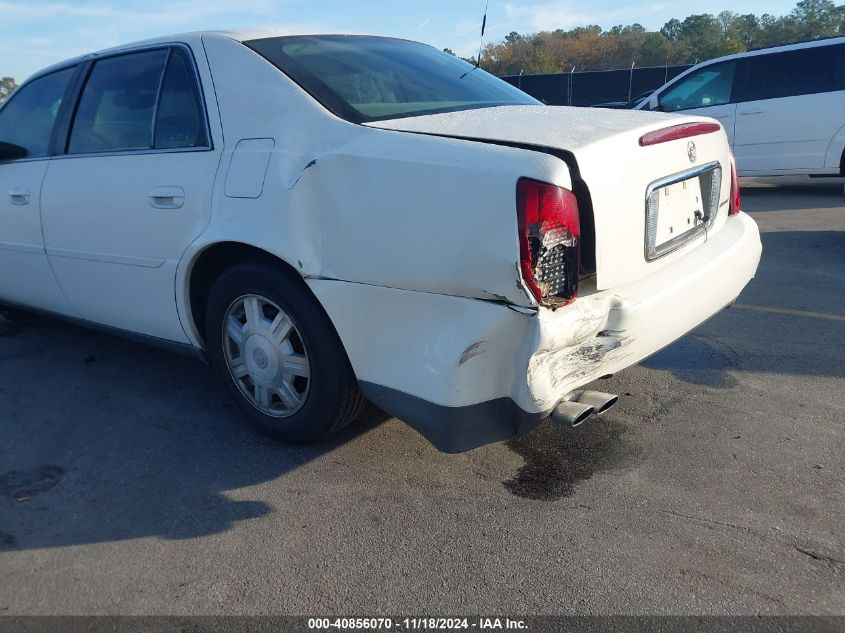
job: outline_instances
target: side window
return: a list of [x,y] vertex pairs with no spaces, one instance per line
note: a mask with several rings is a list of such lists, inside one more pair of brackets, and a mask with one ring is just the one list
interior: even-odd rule
[[746,99],[750,101],[785,97],[826,92],[836,89],[836,47],[828,46],[821,46],[782,53],[753,56],[749,58],[749,75]]
[[88,153],[151,148],[153,141],[153,120],[158,91],[167,54],[166,48],[117,56],[96,62],[85,85],[73,125],[68,149],[70,153]]
[[175,148],[207,146],[208,142],[198,86],[194,71],[189,57],[183,49],[175,48],[169,58],[162,85],[155,129],[155,148]]
[[712,65],[699,69],[686,77],[662,94],[659,99],[659,109],[664,111],[669,112],[727,104],[732,102],[733,83],[737,67],[736,61]]
[[68,68],[37,79],[23,86],[7,103],[0,111],[0,142],[7,145],[7,151],[18,158],[37,158],[47,156],[50,139],[56,119],[66,91],[76,68]]

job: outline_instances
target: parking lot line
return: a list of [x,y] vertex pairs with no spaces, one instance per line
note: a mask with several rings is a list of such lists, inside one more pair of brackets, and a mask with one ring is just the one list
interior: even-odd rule
[[764,306],[736,303],[731,307],[748,310],[771,313],[811,318],[824,319],[838,321],[845,321],[845,315],[841,315],[835,314],[793,309]]

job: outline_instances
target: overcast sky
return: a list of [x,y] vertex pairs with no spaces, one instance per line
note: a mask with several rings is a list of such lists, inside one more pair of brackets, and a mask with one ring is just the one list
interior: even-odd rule
[[[477,51],[484,0],[361,0],[356,2],[331,0],[0,0],[0,76],[13,76],[19,81],[40,68],[70,57],[115,45],[155,36],[194,30],[251,27],[283,28],[295,32],[353,32],[396,36],[427,42],[439,48],[448,47],[465,56],[474,56]],[[548,0],[541,2],[499,2],[491,0],[488,15],[487,41],[498,41],[511,31],[523,33],[595,24],[608,28],[614,25],[638,22],[651,29],[659,28],[670,18],[705,12],[717,13],[725,8],[740,13],[770,13],[778,15],[790,12],[797,0],[688,0],[681,2],[622,0]]]

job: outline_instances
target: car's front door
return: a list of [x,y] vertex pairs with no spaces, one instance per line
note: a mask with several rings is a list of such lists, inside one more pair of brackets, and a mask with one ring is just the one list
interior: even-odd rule
[[191,51],[181,45],[136,51],[99,59],[90,66],[69,133],[65,155],[55,158],[45,179],[42,204],[46,251],[61,286],[86,320],[170,341],[188,341],[178,318],[175,291],[176,269],[183,251],[207,224],[210,215],[212,187],[219,156],[212,146],[202,92]]
[[827,150],[832,138],[845,121],[845,86],[842,81],[845,72],[844,45],[810,47],[782,53],[750,56],[745,100],[738,106],[734,148],[738,167],[743,174],[763,173],[767,174],[796,172],[803,173],[824,167]]
[[0,111],[0,300],[11,302],[72,316],[73,310],[61,291],[51,270],[45,252],[40,213],[42,183],[48,168],[51,138],[58,116],[75,72],[75,66],[54,72],[31,81],[14,94]]
[[740,65],[739,61],[734,60],[712,64],[700,68],[663,90],[657,97],[658,109],[667,112],[678,112],[715,118],[720,121],[727,134],[729,141],[733,142],[737,108],[735,94]]

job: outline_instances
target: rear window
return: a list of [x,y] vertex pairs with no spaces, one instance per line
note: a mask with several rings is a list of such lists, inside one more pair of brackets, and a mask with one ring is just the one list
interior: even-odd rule
[[171,49],[163,48],[105,58],[96,62],[84,87],[72,128],[68,151],[75,154],[138,150],[204,147],[208,145],[199,90],[188,53],[180,47]]
[[123,55],[98,61],[92,70],[82,94],[73,126],[69,146],[69,153],[89,153],[120,150],[150,149],[155,106],[160,79],[167,56],[166,48],[150,51]]
[[275,65],[336,115],[356,123],[444,112],[508,105],[540,105],[538,101],[496,77],[453,56],[423,44],[403,40],[362,36],[292,36],[254,40],[244,43]]
[[749,57],[749,74],[746,100],[750,101],[785,97],[826,92],[845,88],[837,78],[843,46],[820,46],[782,53],[753,56]]

